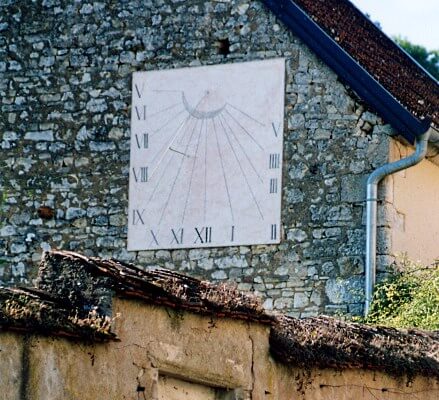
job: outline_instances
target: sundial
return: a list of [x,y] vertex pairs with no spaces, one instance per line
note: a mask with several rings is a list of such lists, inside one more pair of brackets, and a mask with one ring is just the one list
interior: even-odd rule
[[137,72],[133,74],[131,130],[131,146],[129,191],[128,250],[169,249],[280,243],[280,217],[283,137],[285,63],[283,59],[261,61],[168,70]]

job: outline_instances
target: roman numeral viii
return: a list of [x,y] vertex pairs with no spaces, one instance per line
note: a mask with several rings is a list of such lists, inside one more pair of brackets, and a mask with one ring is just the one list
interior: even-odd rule
[[142,167],[140,168],[132,168],[133,173],[135,181],[135,182],[139,182],[143,183],[148,182],[148,167]]

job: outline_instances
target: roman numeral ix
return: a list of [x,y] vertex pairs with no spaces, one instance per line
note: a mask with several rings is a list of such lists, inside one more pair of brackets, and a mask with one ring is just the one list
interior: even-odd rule
[[145,209],[140,210],[138,209],[133,209],[132,214],[132,225],[140,225],[138,224],[144,225],[143,215],[145,211]]

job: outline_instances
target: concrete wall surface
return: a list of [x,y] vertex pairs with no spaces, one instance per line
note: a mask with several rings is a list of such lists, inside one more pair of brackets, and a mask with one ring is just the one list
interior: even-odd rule
[[[394,222],[391,236],[393,253],[401,255],[405,254],[412,260],[430,264],[439,258],[439,215],[437,211],[439,207],[439,168],[437,164],[425,159],[420,164],[401,172],[394,174],[389,184],[392,185]],[[396,141],[393,145],[393,159],[399,159],[413,153],[413,149]]]
[[105,400],[112,399],[185,400],[210,400],[286,400],[355,399],[376,400],[417,399],[430,400],[437,399],[439,384],[437,380],[419,377],[412,379],[391,377],[383,373],[360,370],[302,370],[280,364],[270,357],[268,338],[269,328],[262,325],[229,319],[218,319],[170,310],[162,307],[148,306],[141,302],[116,299],[114,304],[115,316],[115,330],[120,340],[115,342],[90,344],[58,338],[0,332],[0,392],[3,398],[9,400]]

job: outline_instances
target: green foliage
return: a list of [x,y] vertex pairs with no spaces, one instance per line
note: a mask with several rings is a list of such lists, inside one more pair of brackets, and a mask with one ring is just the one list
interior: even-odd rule
[[429,51],[425,47],[411,43],[406,38],[398,37],[393,38],[399,46],[400,46],[408,53],[422,66],[433,76],[439,81],[439,50],[435,50]]
[[374,297],[369,315],[363,322],[376,325],[382,325],[399,328],[417,328],[429,330],[439,330],[439,265],[437,264],[430,267],[421,267],[412,263],[405,261],[400,268],[396,271],[386,280],[378,284],[374,293]]

